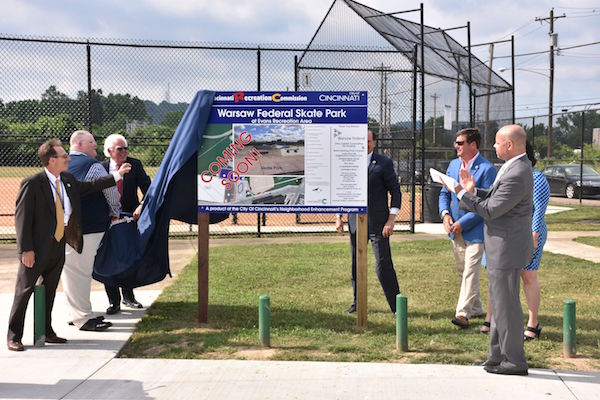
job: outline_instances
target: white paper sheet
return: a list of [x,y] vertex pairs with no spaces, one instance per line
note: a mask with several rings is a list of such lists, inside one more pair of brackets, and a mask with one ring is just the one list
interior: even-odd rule
[[455,194],[455,188],[460,184],[454,179],[444,174],[443,173],[432,168],[430,168],[430,175],[433,181],[436,182],[443,184],[451,191]]

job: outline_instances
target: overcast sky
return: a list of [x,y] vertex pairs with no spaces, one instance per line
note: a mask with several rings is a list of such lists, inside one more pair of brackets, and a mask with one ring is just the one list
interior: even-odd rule
[[[2,11],[0,18],[1,33],[8,34],[80,38],[129,39],[231,43],[307,44],[332,3],[326,0],[132,0],[128,1],[116,0],[0,0]],[[552,6],[555,10],[555,17],[566,13],[566,18],[556,19],[554,29],[559,38],[559,47],[568,47],[600,41],[600,1],[574,0],[553,2],[538,0],[458,1],[424,0],[425,25],[444,28],[465,25],[467,21],[471,22],[473,44],[510,38],[511,33],[515,35],[515,50],[517,54],[549,50],[548,23],[535,22],[536,17],[548,17]],[[600,44],[571,50],[563,50],[555,59],[555,86],[554,93],[555,113],[564,108],[581,109],[581,104],[600,102]],[[516,58],[516,112],[521,115],[546,114],[548,101],[548,53]],[[418,8],[421,1],[363,0],[364,4],[384,12],[393,12]],[[466,45],[466,35],[464,29],[449,32],[459,42]],[[483,62],[488,60],[488,47],[475,48],[474,52]],[[509,59],[496,59],[493,68],[510,67]],[[417,22],[418,13],[402,15]],[[510,81],[510,70],[500,74]],[[497,50],[507,55],[508,47]],[[519,68],[537,72],[524,71]]]

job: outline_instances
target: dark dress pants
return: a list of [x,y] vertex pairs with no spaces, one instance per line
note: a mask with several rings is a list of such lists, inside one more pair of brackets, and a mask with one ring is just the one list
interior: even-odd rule
[[[105,284],[105,290],[107,294],[110,304],[114,306],[119,306],[121,301],[121,295],[119,287],[114,286],[110,286]],[[132,288],[121,288],[123,298],[132,301],[135,299],[134,294]]]
[[[371,242],[376,262],[376,273],[390,308],[392,312],[396,313],[396,295],[399,294],[399,287],[397,277],[392,260],[389,242],[389,238],[385,238],[380,234],[376,234],[370,233],[368,238]],[[350,233],[350,237],[352,264],[352,281],[354,305],[356,305],[356,281],[357,277],[356,256],[356,233]]]
[[45,287],[45,324],[46,336],[56,335],[51,324],[51,316],[56,290],[60,277],[64,263],[65,255],[65,239],[63,238],[60,242],[52,241],[46,254],[35,254],[35,262],[32,268],[27,268],[21,262],[18,269],[13,304],[10,313],[7,340],[22,341],[25,318],[28,302],[34,289],[39,277],[43,277],[41,282]]

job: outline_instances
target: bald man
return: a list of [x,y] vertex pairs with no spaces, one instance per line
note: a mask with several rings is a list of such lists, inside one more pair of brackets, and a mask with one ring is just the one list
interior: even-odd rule
[[532,258],[533,246],[531,230],[533,199],[533,178],[531,164],[526,155],[526,132],[518,125],[503,126],[497,133],[494,146],[498,157],[504,161],[491,188],[487,190],[475,188],[475,180],[468,170],[460,170],[460,185],[456,188],[457,196],[460,200],[460,207],[476,213],[484,218],[484,242],[486,251],[490,298],[493,315],[491,323],[489,351],[488,358],[483,364],[485,370],[490,373],[512,375],[528,375],[528,368],[523,346],[523,315],[519,296],[520,286],[520,269]]
[[[105,321],[103,316],[96,316],[92,310],[90,298],[92,274],[95,255],[105,231],[109,227],[111,217],[118,217],[120,212],[119,192],[114,186],[81,198],[81,227],[83,235],[83,250],[79,253],[68,244],[65,248],[65,261],[61,279],[65,295],[72,319],[72,323],[80,330],[89,331],[100,331],[108,329],[112,324]],[[70,162],[67,170],[80,181],[91,181],[109,175],[100,163],[95,159],[97,145],[93,135],[87,131],[79,130],[72,134],[70,140]],[[122,164],[122,173],[118,172],[112,173],[117,183],[123,175],[131,169],[130,164]]]

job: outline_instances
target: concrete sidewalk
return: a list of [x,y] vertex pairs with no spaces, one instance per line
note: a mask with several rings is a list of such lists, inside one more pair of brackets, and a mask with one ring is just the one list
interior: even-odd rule
[[[70,340],[65,345],[48,345],[42,348],[32,348],[32,311],[28,310],[25,341],[26,352],[11,352],[0,345],[0,398],[7,399],[234,399],[396,399],[510,399],[600,399],[600,372],[561,371],[530,369],[529,377],[499,376],[486,373],[478,366],[424,365],[385,363],[345,363],[223,360],[180,360],[120,359],[115,356],[134,330],[144,311],[123,309],[122,313],[106,318],[115,324],[106,332],[83,332],[67,325],[67,312],[64,294],[58,291],[53,314],[54,327],[58,334]],[[194,240],[170,240],[171,265],[175,275],[195,253],[196,244]],[[14,245],[1,245],[0,250],[0,280],[9,279],[10,269],[13,286],[16,268]],[[412,238],[445,237],[438,224],[421,224],[417,235],[393,235],[394,240],[408,240]],[[150,305],[169,282],[169,278],[160,283],[136,290],[136,297],[145,305]],[[6,338],[6,323],[13,293],[5,290],[0,296],[0,335]],[[96,283],[92,295],[93,308],[102,314],[107,305],[106,295]],[[568,240],[578,234],[561,234],[559,238],[550,238],[547,245]],[[211,245],[233,244],[235,240],[211,240]],[[347,236],[326,238],[329,241],[347,241]],[[286,242],[291,238],[281,238],[271,241]],[[580,248],[575,256],[587,255]],[[323,236],[311,240],[324,241]],[[582,236],[596,233],[582,232]],[[253,239],[242,239],[243,244]],[[571,246],[583,246],[572,242]]]

